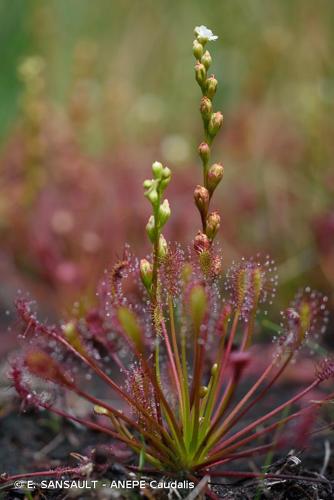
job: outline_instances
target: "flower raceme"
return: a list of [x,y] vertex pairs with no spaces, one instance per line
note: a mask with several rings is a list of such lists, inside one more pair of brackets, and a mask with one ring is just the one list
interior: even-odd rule
[[[265,454],[278,444],[272,440],[273,432],[316,411],[334,395],[330,394],[317,401],[311,399],[312,390],[334,374],[334,361],[324,359],[319,363],[312,382],[289,399],[256,417],[252,416],[251,409],[265,398],[303,344],[322,333],[327,321],[326,300],[321,294],[307,290],[300,292],[284,314],[275,354],[266,367],[251,384],[245,374],[249,365],[254,362],[252,347],[258,312],[262,305],[272,303],[277,287],[276,267],[270,258],[243,259],[225,273],[225,287],[219,248],[214,241],[222,223],[220,214],[210,208],[214,193],[223,177],[223,166],[219,163],[211,163],[212,145],[223,121],[221,112],[214,112],[212,100],[217,89],[217,79],[206,74],[213,60],[208,50],[203,51],[206,43],[218,39],[206,26],[196,27],[193,52],[196,59],[195,76],[202,92],[200,111],[203,123],[204,139],[198,148],[202,164],[203,182],[195,188],[194,199],[200,215],[201,227],[194,239],[192,250],[183,250],[174,242],[168,243],[161,232],[171,215],[171,208],[164,194],[171,179],[171,170],[157,161],[152,164],[152,178],[144,182],[144,193],[152,209],[145,229],[152,248],[151,254],[139,260],[126,251],[123,257],[103,279],[98,289],[96,307],[92,310],[83,309],[76,317],[58,325],[48,325],[38,320],[32,303],[21,297],[15,302],[27,346],[26,352],[13,362],[11,372],[13,383],[24,404],[40,407],[126,444],[140,458],[139,467],[129,466],[132,470],[143,470],[144,462],[158,472],[187,474],[197,479],[218,466],[222,475],[229,476],[228,463],[257,455]],[[92,412],[86,417],[76,416],[64,403],[64,396],[68,392],[89,403]],[[101,381],[109,392],[104,399],[94,395],[92,379]],[[245,415],[249,418],[244,426],[240,424]],[[41,389],[37,379],[45,380]]]

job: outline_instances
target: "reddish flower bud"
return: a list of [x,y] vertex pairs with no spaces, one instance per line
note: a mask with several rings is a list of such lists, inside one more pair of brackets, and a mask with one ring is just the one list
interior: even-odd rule
[[213,113],[210,119],[208,130],[210,135],[213,137],[217,134],[219,130],[222,126],[223,122],[223,116],[221,112],[215,112],[217,113]]
[[207,122],[209,121],[212,113],[212,103],[210,99],[209,98],[204,96],[205,97],[202,97],[200,104],[200,110],[203,120]]
[[203,46],[198,40],[194,40],[193,45],[193,51],[194,57],[198,60],[200,60],[203,54]]
[[197,62],[195,66],[195,74],[196,80],[201,87],[204,85],[206,77],[206,71],[205,66],[201,63]]
[[224,167],[220,164],[216,163],[211,166],[208,171],[207,177],[208,189],[210,193],[211,194],[212,194],[223,177],[224,171]]
[[205,142],[203,142],[199,145],[198,150],[199,154],[201,158],[204,163],[208,162],[210,155],[210,149],[209,145]]
[[218,83],[217,79],[212,75],[206,81],[206,95],[211,99],[213,98],[215,94],[217,89]]
[[209,199],[210,199],[208,190],[204,187],[200,185],[197,185],[194,191],[194,197],[195,203],[197,207],[201,214],[206,215],[208,209],[209,203]]
[[211,241],[213,240],[217,233],[220,226],[220,216],[218,212],[219,211],[213,211],[208,215],[207,220],[206,230],[206,234]]
[[210,241],[206,235],[200,231],[199,230],[194,240],[194,249],[197,254],[200,254],[209,250],[210,248]]
[[203,55],[201,59],[201,62],[205,67],[208,70],[212,62],[212,58],[208,50],[206,50]]

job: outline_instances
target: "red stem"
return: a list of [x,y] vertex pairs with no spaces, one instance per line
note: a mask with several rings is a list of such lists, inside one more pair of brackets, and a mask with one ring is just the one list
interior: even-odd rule
[[165,434],[165,429],[159,425],[157,421],[149,415],[145,408],[123,391],[107,374],[96,365],[92,359],[79,353],[72,345],[68,343],[65,339],[55,332],[52,333],[46,332],[61,343],[87,365],[103,380],[112,387],[114,391],[120,395],[129,405],[135,407],[139,412],[143,414],[148,421],[154,426],[156,427],[159,432]]
[[0,478],[0,484],[3,484],[17,480],[32,477],[46,477],[61,476],[65,474],[73,474],[80,473],[80,471],[81,467],[79,466],[75,468],[65,468],[57,470],[51,470],[35,472],[27,473],[22,473],[9,476],[8,476],[4,479]]
[[180,404],[182,404],[182,395],[179,377],[178,378],[178,373],[176,367],[173,354],[170,343],[167,331],[164,320],[162,320],[161,323],[162,330],[167,350],[169,362],[170,362],[170,367],[172,372],[175,385],[177,389]]
[[[301,399],[305,395],[309,392],[321,382],[318,380],[316,380],[307,387],[289,400],[274,409],[245,427],[238,432],[234,434],[229,438],[221,443],[219,447],[220,449],[224,448],[237,439],[243,435],[250,432],[253,429],[267,420],[271,418],[288,406],[289,406]],[[216,438],[219,439],[219,437]]]
[[[237,417],[233,419],[227,427],[226,432],[228,432],[253,406],[263,398],[278,379],[288,365],[291,359],[291,355],[284,363],[277,373],[272,377],[271,381],[267,384],[253,401],[248,404],[244,409]],[[265,373],[267,370],[266,368]]]
[[80,396],[96,405],[100,406],[106,409],[111,413],[123,420],[128,424],[135,429],[147,439],[153,443],[156,448],[164,453],[173,454],[173,451],[164,446],[161,441],[156,438],[153,434],[146,431],[141,426],[131,419],[108,404],[98,399],[79,389],[75,389],[75,392]]
[[[221,366],[220,371],[218,378],[218,388],[222,385],[224,376],[228,363],[233,343],[236,333],[239,320],[239,315],[237,312],[234,317],[233,323],[231,329],[230,335],[228,341]],[[220,416],[220,412],[225,400],[222,399],[221,403],[215,411],[211,428],[209,434],[211,434],[218,423]],[[220,391],[217,389],[217,394],[216,401]]]

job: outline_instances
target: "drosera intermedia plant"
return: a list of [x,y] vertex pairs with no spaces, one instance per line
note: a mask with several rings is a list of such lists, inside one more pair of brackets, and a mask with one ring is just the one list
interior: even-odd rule
[[[312,382],[289,399],[256,417],[252,411],[269,393],[301,347],[311,339],[323,332],[327,322],[326,297],[307,289],[300,291],[284,313],[275,353],[265,369],[249,387],[243,375],[253,359],[252,348],[257,313],[262,304],[270,304],[275,295],[277,284],[276,268],[270,257],[241,260],[223,275],[220,249],[214,241],[220,227],[220,214],[210,210],[213,194],[223,177],[223,166],[211,160],[213,142],[223,123],[223,114],[213,110],[213,100],[218,84],[216,77],[207,75],[213,58],[205,46],[218,38],[208,29],[202,26],[195,28],[193,51],[196,60],[195,75],[201,90],[200,113],[203,121],[204,139],[199,148],[204,180],[195,188],[194,199],[200,214],[201,226],[190,249],[183,250],[174,242],[167,242],[162,231],[172,213],[165,192],[171,179],[171,170],[156,161],[152,167],[153,179],[144,181],[144,192],[153,209],[145,228],[152,248],[152,254],[138,261],[126,247],[123,257],[104,277],[99,286],[96,308],[58,325],[48,325],[38,320],[31,302],[20,296],[16,302],[18,314],[23,326],[22,334],[26,339],[26,351],[12,363],[11,375],[14,385],[24,404],[43,408],[126,444],[138,459],[127,466],[131,471],[167,474],[192,478],[197,482],[203,475],[240,476],[262,476],[253,472],[230,469],[229,464],[247,457],[265,455],[275,447],[290,445],[289,424],[316,411],[333,397],[333,392],[315,400],[310,397],[315,388],[334,375],[334,361],[325,359],[319,361]],[[68,391],[89,403],[92,409],[90,417],[76,416],[65,400]],[[92,395],[87,377],[101,380],[111,393],[106,399]],[[85,464],[76,468],[49,471],[49,474],[73,473],[86,475],[93,470]],[[277,440],[275,431],[283,426],[289,438]],[[36,388],[36,378],[48,382],[41,393]],[[109,402],[117,396],[120,400],[116,405]],[[18,476],[2,476],[7,481]],[[249,417],[243,426],[243,416]]]

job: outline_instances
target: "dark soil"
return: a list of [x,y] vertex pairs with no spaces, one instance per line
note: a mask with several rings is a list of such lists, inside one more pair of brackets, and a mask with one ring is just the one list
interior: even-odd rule
[[[212,488],[217,494],[219,498],[231,500],[264,500],[268,499],[273,500],[304,500],[308,499],[317,500],[332,500],[334,497],[334,487],[333,474],[325,476],[316,471],[318,466],[316,457],[309,457],[305,461],[301,455],[301,463],[297,466],[291,461],[291,457],[287,456],[275,462],[270,468],[268,472],[272,474],[279,474],[300,476],[300,479],[270,478],[261,481],[252,479],[245,479],[238,482],[222,485],[212,486]],[[313,462],[313,467],[309,470],[303,464],[307,462]]]

